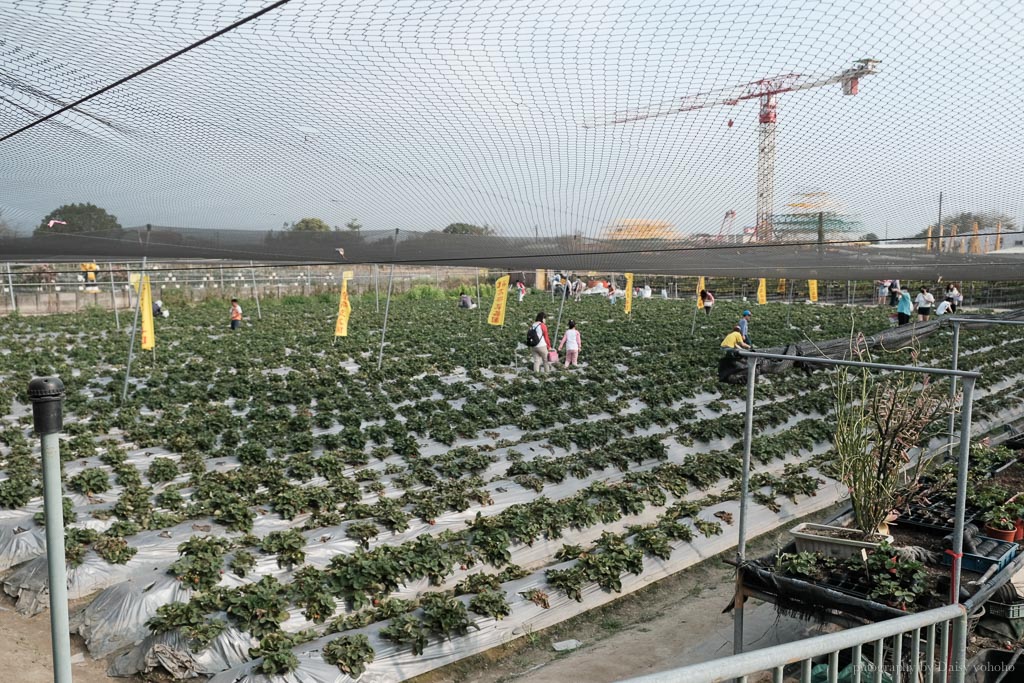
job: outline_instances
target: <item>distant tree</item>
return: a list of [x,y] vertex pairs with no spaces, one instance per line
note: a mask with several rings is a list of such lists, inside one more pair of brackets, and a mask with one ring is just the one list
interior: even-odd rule
[[870,232],[861,237],[862,241],[877,242],[879,238],[876,233]]
[[331,232],[331,227],[324,221],[318,218],[304,218],[292,224],[289,228],[292,232]]
[[345,227],[350,231],[356,232],[360,231],[363,226],[356,221],[358,220],[354,218],[347,223]]
[[1,210],[0,212],[0,239],[12,238],[16,236],[15,230],[11,226],[3,217]]
[[[963,212],[949,217],[942,217],[943,234],[948,236],[953,225],[957,226],[958,235],[965,235],[973,232],[973,224],[977,221],[980,232],[994,233],[999,225],[1002,232],[1012,232],[1016,230],[1015,220],[1005,214],[996,212],[988,213]],[[937,223],[933,223],[913,236],[919,238],[926,238],[930,227],[933,231],[933,236],[938,237]]]
[[481,226],[465,223],[452,223],[445,227],[442,232],[447,234],[468,235],[490,235],[495,232],[487,226]]
[[[122,230],[115,216],[103,209],[90,203],[75,203],[61,206],[47,214],[36,229],[34,234],[45,234],[49,232],[70,233],[115,232]],[[49,223],[54,220],[62,221],[66,224],[49,227]]]

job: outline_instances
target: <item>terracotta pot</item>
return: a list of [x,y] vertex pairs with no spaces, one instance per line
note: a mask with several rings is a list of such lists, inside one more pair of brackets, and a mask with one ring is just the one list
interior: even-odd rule
[[1016,532],[1015,536],[1014,541],[1019,541],[1024,540],[1024,519],[1016,519]]
[[1017,533],[1017,529],[1007,530],[996,529],[986,524],[985,531],[985,535],[990,538],[1007,542],[1014,542]]

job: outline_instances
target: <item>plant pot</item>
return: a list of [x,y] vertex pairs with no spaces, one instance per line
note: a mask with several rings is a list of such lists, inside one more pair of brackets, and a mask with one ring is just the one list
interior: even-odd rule
[[1017,528],[1009,530],[996,529],[986,524],[985,530],[985,534],[987,537],[1002,541],[1011,542],[1015,541],[1017,533]]
[[869,541],[840,537],[852,535],[863,536],[863,532],[850,528],[807,523],[802,523],[793,528],[791,532],[795,539],[798,552],[816,552],[829,557],[844,559],[860,557],[863,551],[871,552],[875,549],[884,541],[892,543],[894,537],[888,536],[875,535],[876,541]]
[[1019,541],[1024,540],[1024,519],[1016,519],[1016,532],[1015,536],[1014,541]]

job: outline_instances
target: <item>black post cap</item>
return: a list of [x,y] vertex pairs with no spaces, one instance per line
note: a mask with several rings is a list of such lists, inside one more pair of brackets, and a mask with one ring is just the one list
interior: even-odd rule
[[37,377],[30,381],[28,387],[28,395],[31,402],[33,403],[54,401],[62,399],[65,394],[65,388],[62,380],[58,377]]
[[28,388],[28,396],[33,405],[33,413],[34,431],[41,435],[59,433],[62,429],[62,407],[65,394],[65,386],[59,377],[40,377],[30,381]]

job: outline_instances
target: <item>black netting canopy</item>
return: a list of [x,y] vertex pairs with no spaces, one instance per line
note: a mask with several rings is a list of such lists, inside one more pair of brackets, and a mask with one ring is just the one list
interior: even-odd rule
[[553,2],[544,0],[0,0],[0,253],[11,259],[204,257],[313,262],[401,262],[757,276],[1019,278],[1024,270],[1024,160],[1024,73],[1024,5],[1006,0],[884,0],[868,3],[785,0],[632,0]]

